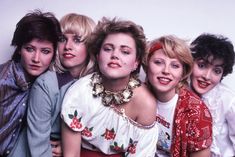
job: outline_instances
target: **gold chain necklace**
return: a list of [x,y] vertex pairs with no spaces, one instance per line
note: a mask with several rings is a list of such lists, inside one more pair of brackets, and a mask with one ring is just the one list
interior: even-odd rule
[[102,79],[100,75],[98,73],[94,73],[91,79],[91,85],[93,86],[92,93],[94,97],[100,96],[102,98],[102,102],[104,106],[117,105],[121,105],[130,101],[130,100],[133,95],[133,89],[140,86],[141,85],[141,81],[139,79],[132,77],[130,79],[126,88],[120,91],[115,92],[111,91],[105,89],[102,83]]

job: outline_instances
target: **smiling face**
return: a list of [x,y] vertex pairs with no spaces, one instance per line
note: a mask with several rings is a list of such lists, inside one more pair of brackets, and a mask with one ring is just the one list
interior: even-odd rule
[[136,47],[134,39],[129,35],[128,34],[120,33],[114,33],[116,34],[111,34],[106,37],[102,45],[99,53],[97,57],[100,71],[106,78],[114,79],[123,78],[129,78],[131,72],[135,70],[136,69],[138,65],[138,61],[136,59]]
[[47,41],[42,41],[37,39],[33,39],[32,41],[22,46],[22,47],[19,53],[21,56],[21,63],[27,74],[32,77],[36,77],[38,76],[47,70],[50,64],[54,54],[54,50],[53,45],[51,42]]
[[59,39],[58,50],[61,63],[64,67],[70,71],[77,71],[78,74],[84,65],[86,60],[87,54],[86,47],[83,41],[81,41],[81,37],[77,36],[79,35],[66,33]]
[[208,61],[201,59],[195,60],[191,77],[191,85],[195,92],[200,96],[203,94],[207,93],[209,91],[218,84],[221,80],[223,73],[223,66],[222,66],[224,62],[222,59],[213,59],[213,57],[211,55],[208,59]]
[[169,101],[175,94],[176,92],[176,88],[178,84],[182,78],[183,72],[183,66],[181,62],[176,58],[169,58],[169,57],[165,55],[163,49],[159,49],[155,51],[154,51],[152,56],[149,59],[147,73],[148,78],[149,82],[152,86],[155,94],[157,98],[158,99],[163,102]]

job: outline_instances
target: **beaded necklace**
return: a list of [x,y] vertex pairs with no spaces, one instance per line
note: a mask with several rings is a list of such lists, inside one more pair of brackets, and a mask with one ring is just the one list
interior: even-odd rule
[[129,81],[127,86],[123,90],[114,92],[109,90],[105,89],[102,83],[102,79],[99,73],[94,73],[91,79],[91,85],[93,86],[92,93],[94,97],[100,96],[102,98],[102,102],[104,106],[109,106],[113,104],[116,105],[122,105],[130,101],[130,100],[133,95],[133,89],[140,86],[141,85],[141,81],[138,79],[134,77],[131,77]]

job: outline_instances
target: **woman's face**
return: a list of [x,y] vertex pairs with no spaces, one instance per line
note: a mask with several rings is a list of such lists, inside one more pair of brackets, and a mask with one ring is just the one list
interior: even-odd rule
[[135,70],[138,66],[139,62],[136,59],[137,52],[136,49],[136,45],[134,40],[130,35],[123,33],[117,33],[115,34],[111,34],[107,36],[103,42],[99,53],[97,57],[100,71],[105,77],[115,79],[129,77],[130,73]]
[[214,87],[221,81],[223,73],[223,66],[222,66],[224,62],[222,59],[213,59],[213,57],[211,55],[208,59],[208,61],[201,59],[197,59],[195,60],[191,77],[191,85],[195,92],[200,96],[203,94],[207,93],[209,91]]
[[154,53],[150,58],[148,62],[147,76],[149,82],[152,86],[155,94],[159,100],[164,102],[168,101],[174,96],[176,92],[176,88],[178,84],[182,78],[183,72],[183,66],[181,62],[176,58],[170,58],[166,56],[162,48],[153,52]]
[[59,56],[61,63],[64,67],[70,71],[73,70],[77,71],[79,73],[81,69],[84,65],[86,60],[87,54],[86,46],[85,45],[83,41],[81,41],[81,37],[75,34],[65,33],[60,39],[58,44],[58,48]]
[[21,63],[25,70],[28,74],[30,76],[36,77],[38,76],[47,70],[52,60],[54,54],[54,50],[53,45],[51,42],[43,40],[33,39],[32,41],[22,46],[22,47],[19,53],[20,53],[21,57]]

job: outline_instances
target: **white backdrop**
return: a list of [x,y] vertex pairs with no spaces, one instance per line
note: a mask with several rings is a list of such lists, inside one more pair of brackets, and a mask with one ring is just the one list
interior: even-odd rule
[[[64,15],[71,12],[88,15],[97,22],[102,16],[113,17],[120,17],[120,18],[132,20],[140,25],[144,28],[146,36],[150,40],[161,35],[172,34],[176,35],[181,38],[191,41],[200,34],[205,32],[225,35],[235,44],[235,0],[174,0],[99,0],[0,0],[0,19],[2,20],[0,23],[0,64],[10,59],[14,49],[10,45],[16,23],[29,11],[36,9],[53,12],[59,20]],[[235,72],[223,80],[223,82],[231,87],[235,90]]]

